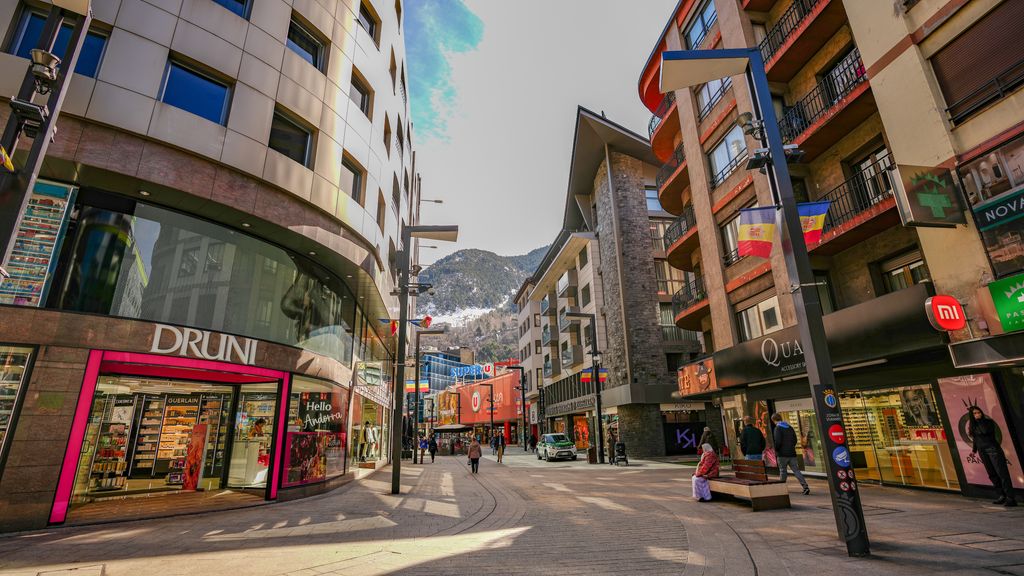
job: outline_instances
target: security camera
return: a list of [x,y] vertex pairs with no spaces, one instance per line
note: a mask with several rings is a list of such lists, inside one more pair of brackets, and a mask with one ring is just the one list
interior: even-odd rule
[[61,59],[48,51],[40,49],[32,49],[30,53],[32,61],[32,72],[37,92],[42,95],[47,94],[50,90],[52,83],[57,79],[58,71]]
[[433,296],[436,294],[436,290],[432,287],[427,290],[427,294],[431,296]]

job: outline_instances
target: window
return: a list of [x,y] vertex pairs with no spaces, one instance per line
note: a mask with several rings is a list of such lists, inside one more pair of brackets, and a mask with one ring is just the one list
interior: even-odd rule
[[767,35],[767,29],[764,23],[753,23],[751,24],[754,37],[754,45],[758,46],[766,39]]
[[817,271],[813,271],[815,284],[823,314],[830,314],[836,310],[835,299],[832,290],[829,273],[826,271]]
[[541,341],[537,340],[535,342],[535,353],[539,355],[542,351],[542,345]]
[[737,320],[742,341],[751,340],[782,329],[781,317],[778,306],[778,297],[774,296],[737,313]]
[[726,78],[711,81],[702,85],[697,89],[696,93],[699,109],[699,115],[700,119],[704,119],[721,99],[724,95],[726,90],[731,86],[731,79]]
[[683,285],[686,280],[684,272],[669,265],[668,260],[654,260],[656,273],[657,289],[657,294],[670,296],[682,289]]
[[310,152],[311,132],[283,115],[279,112],[275,112],[272,122],[268,147],[290,158],[298,163],[308,167],[311,156]]
[[734,126],[708,155],[713,176],[712,185],[717,187],[737,168],[742,160],[746,158],[746,142],[742,130],[739,126]]
[[397,175],[393,179],[393,189],[392,193],[393,205],[393,209],[395,210],[396,214],[400,214],[401,197],[401,193],[398,182]]
[[286,487],[304,485],[316,482],[322,482],[345,473],[347,464],[344,448],[350,407],[350,389],[296,375],[289,392],[288,415],[295,415],[287,432],[286,445],[292,449],[285,453],[284,476],[281,484]]
[[397,65],[394,52],[392,48],[391,53],[389,72],[392,80],[393,90],[396,86],[397,76]]
[[230,11],[243,18],[248,19],[251,7],[251,3],[250,0],[215,0],[213,1]]
[[378,202],[376,219],[380,230],[383,234],[385,228],[386,208],[386,202],[383,193],[379,191],[378,198]]
[[[10,53],[25,58],[30,58],[30,51],[36,47],[39,41],[46,18],[44,14],[36,12],[25,10],[18,23],[14,39],[10,48]],[[98,71],[107,39],[105,35],[92,31],[88,31],[84,40],[75,69],[75,73],[94,78]],[[72,25],[65,23],[61,28],[56,39],[53,51],[56,56],[63,59],[70,41],[73,29]]]
[[391,149],[392,131],[390,125],[389,119],[385,117],[385,122],[383,136],[386,154],[387,153],[390,157]]
[[582,250],[580,251],[579,256],[579,269],[581,270],[587,265],[589,261],[588,252],[588,247],[584,246]]
[[581,293],[581,306],[587,306],[591,301],[591,292],[590,285],[588,284],[582,288]]
[[882,282],[885,293],[891,293],[919,283],[929,278],[929,273],[919,250],[913,250],[904,254],[883,262],[880,266],[882,277]]
[[663,212],[664,210],[659,201],[657,188],[645,188],[645,196],[648,211],[659,212]]
[[535,313],[534,316],[534,327],[540,327],[541,323],[541,319],[540,314]]
[[219,124],[226,124],[230,92],[230,87],[224,83],[175,61],[170,61],[167,68],[161,101]]
[[363,193],[363,179],[364,171],[349,158],[343,158],[342,165],[340,186],[343,191],[347,193],[358,202],[362,205]]
[[738,250],[738,238],[740,219],[738,214],[729,221],[721,228],[721,232],[724,252],[723,259],[726,265],[730,265],[738,261],[740,258]]
[[375,15],[365,3],[361,3],[358,15],[358,23],[374,41],[376,44],[378,40],[379,21]]
[[314,67],[322,72],[324,71],[324,60],[325,48],[324,43],[313,34],[308,28],[296,21],[293,16],[290,24],[287,39],[287,46],[294,52]]
[[687,48],[692,49],[696,49],[700,47],[712,25],[718,19],[713,0],[708,0],[700,9],[696,14],[693,20],[685,30],[685,35]]
[[366,83],[357,75],[356,71],[353,72],[349,94],[350,98],[363,113],[369,118],[371,113],[372,92]]
[[401,29],[402,17],[402,11],[401,0],[396,0],[395,4],[395,8],[398,24]]

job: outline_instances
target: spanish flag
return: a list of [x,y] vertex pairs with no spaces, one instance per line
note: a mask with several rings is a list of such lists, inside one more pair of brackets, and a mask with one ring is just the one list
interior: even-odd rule
[[819,243],[822,235],[825,222],[825,217],[829,208],[831,201],[826,200],[815,202],[798,204],[798,210],[805,242],[808,247]]
[[12,158],[2,146],[0,146],[0,165],[8,171],[14,173],[15,169]]
[[756,256],[764,258],[770,258],[776,229],[776,206],[765,207],[741,209],[738,238],[738,251],[740,256]]

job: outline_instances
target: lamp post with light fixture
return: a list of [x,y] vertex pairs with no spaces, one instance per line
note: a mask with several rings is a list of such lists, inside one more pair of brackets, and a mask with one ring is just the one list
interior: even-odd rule
[[397,294],[399,298],[399,308],[398,339],[396,355],[398,363],[393,390],[394,404],[392,415],[392,477],[391,494],[400,494],[400,485],[402,442],[401,425],[403,414],[404,386],[407,345],[408,308],[410,291],[415,290],[417,294],[428,289],[426,285],[410,282],[410,251],[412,238],[424,238],[433,240],[455,242],[458,236],[458,226],[416,225],[407,225],[402,229],[401,248],[397,255],[398,281]]
[[[7,155],[13,155],[23,134],[32,139],[32,144],[23,167],[12,171],[0,166],[0,284],[9,276],[7,270],[20,224],[29,202],[50,143],[55,132],[57,119],[59,115],[92,18],[91,0],[55,0],[43,25],[37,47],[31,50],[31,63],[26,72],[18,92],[9,103],[12,110],[0,140],[0,144]],[[63,61],[54,54],[55,46],[59,33],[66,19],[74,22]],[[33,101],[36,94],[48,97],[44,105]]]
[[762,145],[748,161],[747,169],[757,169],[767,175],[777,207],[782,209],[781,242],[795,307],[797,324],[806,364],[807,375],[818,426],[822,433],[830,495],[839,535],[846,543],[848,554],[853,557],[870,555],[870,544],[846,438],[847,434],[840,407],[823,321],[823,314],[788,170],[787,160],[793,160],[801,154],[797,148],[784,146],[770,93],[762,56],[758,47],[734,49],[667,51],[662,54],[660,88],[663,93],[701,85],[709,81],[744,74],[752,95],[753,113],[740,119],[746,133],[754,136]]

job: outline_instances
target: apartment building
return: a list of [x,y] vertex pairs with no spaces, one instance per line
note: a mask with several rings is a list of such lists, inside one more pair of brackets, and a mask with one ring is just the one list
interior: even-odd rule
[[[652,150],[662,163],[657,188],[662,205],[677,217],[664,238],[669,263],[695,276],[674,298],[676,325],[702,331],[711,356],[679,372],[681,394],[719,412],[728,450],[737,452],[736,434],[742,416],[751,415],[767,433],[769,413],[782,412],[799,432],[802,467],[809,473],[822,473],[821,430],[817,430],[794,319],[792,292],[778,241],[770,260],[738,256],[738,210],[774,204],[766,176],[745,166],[751,150],[763,146],[737,123],[738,114],[751,111],[751,94],[742,75],[663,95],[657,86],[662,52],[668,50],[758,47],[762,53],[783,138],[804,152],[790,167],[797,201],[831,200],[823,238],[808,248],[821,301],[854,466],[861,481],[974,493],[985,492],[991,485],[963,430],[967,405],[976,403],[995,416],[1004,432],[1004,452],[1019,464],[1024,418],[1019,323],[1022,302],[1014,299],[1022,283],[1021,222],[1011,220],[1015,198],[1024,192],[1020,156],[1022,123],[1024,43],[1012,29],[1024,16],[1020,1],[682,0],[671,15],[640,77],[639,97],[653,113],[649,134]],[[924,303],[935,293],[953,295],[966,306],[970,326],[949,335],[930,326]],[[1024,489],[1024,477],[1015,463],[1015,486]]]
[[[663,232],[669,215],[660,207],[654,187],[657,169],[646,139],[582,107],[578,110],[562,229],[519,297],[521,309],[532,316],[524,346],[533,341],[532,357],[539,357],[543,385],[538,398],[541,430],[566,432],[583,448],[596,444],[597,401],[591,370],[593,363],[592,320],[571,316],[577,314],[591,315],[596,322],[596,348],[605,377],[600,418],[606,440],[613,437],[625,443],[630,455],[647,456],[676,452],[676,424],[694,422],[698,417],[673,398],[675,369],[700,353],[700,335],[668,324],[672,283],[682,284],[682,275],[664,265],[664,249],[651,245]],[[535,338],[539,323],[539,349]]]
[[513,299],[517,312],[519,339],[519,361],[524,370],[524,379],[528,436],[533,435],[539,437],[540,431],[540,415],[542,411],[540,404],[540,392],[544,379],[543,355],[540,301],[530,300],[529,296],[535,286],[533,278],[529,276],[517,291]]
[[[50,525],[117,518],[125,496],[146,495],[155,515],[180,513],[182,487],[233,491],[231,497],[203,499],[203,511],[229,500],[235,505],[308,496],[344,483],[356,465],[371,467],[387,459],[394,341],[379,318],[398,318],[395,263],[402,226],[416,221],[419,190],[408,109],[402,1],[364,0],[325,3],[306,0],[92,0],[93,18],[39,180],[17,237],[10,278],[0,289],[0,530],[40,529]],[[8,0],[0,3],[0,95],[16,94],[52,5],[44,2]],[[187,444],[205,433],[201,467],[185,467]],[[72,22],[65,23],[53,52],[64,55]]]

